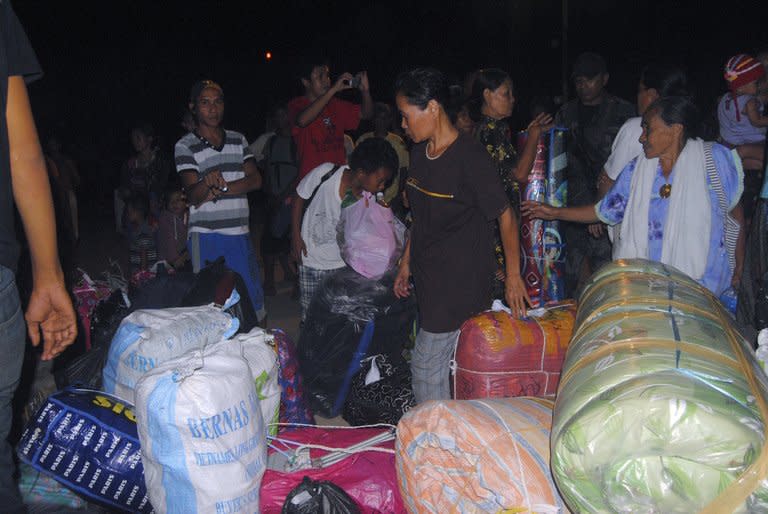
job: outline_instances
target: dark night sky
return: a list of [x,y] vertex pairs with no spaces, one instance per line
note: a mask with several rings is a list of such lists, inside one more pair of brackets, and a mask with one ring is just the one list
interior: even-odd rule
[[[516,84],[519,116],[524,117],[531,94],[560,94],[561,0],[519,0],[346,2],[321,2],[286,0],[249,2],[191,1],[76,2],[17,0],[13,4],[41,61],[46,76],[30,88],[34,111],[43,135],[56,128],[80,159],[121,161],[129,154],[127,127],[139,118],[156,124],[169,151],[180,132],[177,123],[192,82],[206,76],[221,83],[227,94],[227,127],[243,131],[250,140],[260,133],[263,112],[277,99],[285,99],[299,92],[293,72],[296,60],[310,48],[325,50],[335,71],[368,69],[374,98],[391,101],[391,85],[398,71],[413,65],[434,65],[461,77],[466,71],[482,66],[498,66],[510,72]],[[569,0],[569,58],[583,50],[597,50],[607,58],[611,72],[610,90],[632,101],[638,73],[644,64],[661,56],[684,62],[703,108],[722,90],[721,67],[727,56],[768,46],[768,0],[724,1],[717,13],[700,1]],[[262,57],[267,49],[275,55],[270,63]]]

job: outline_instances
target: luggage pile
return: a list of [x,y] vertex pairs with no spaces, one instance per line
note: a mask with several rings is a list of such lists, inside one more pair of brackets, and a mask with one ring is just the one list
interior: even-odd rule
[[[45,400],[28,422],[17,449],[26,473],[25,496],[37,506],[82,508],[95,504],[110,511],[139,512],[200,512],[249,510],[258,511],[262,478],[267,469],[267,448],[274,438],[291,433],[288,428],[314,425],[314,417],[306,402],[295,347],[283,331],[241,327],[249,324],[251,305],[242,306],[237,286],[239,277],[215,264],[190,280],[183,274],[152,277],[137,290],[106,290],[89,315],[92,319],[101,310],[108,311],[114,334],[107,343],[94,346],[74,361],[79,377],[72,373],[59,376],[70,380]],[[175,305],[168,307],[168,291],[182,286],[184,294],[175,293]],[[82,374],[84,359],[97,379]],[[207,297],[200,305],[184,307],[180,303],[195,303]],[[398,492],[393,479],[390,499]],[[133,309],[131,299],[146,308]],[[272,501],[281,500],[273,492]],[[87,377],[88,383],[75,381]]]
[[[396,441],[398,478],[408,512],[707,512],[768,512],[768,444],[768,378],[761,369],[750,344],[738,332],[731,317],[713,295],[685,275],[665,265],[642,260],[614,262],[597,271],[580,298],[554,404],[543,398],[497,398],[513,392],[500,387],[476,388],[485,398],[428,402],[409,411],[399,422]],[[466,323],[457,350],[457,364],[466,344],[476,350],[475,362],[503,352],[505,338],[520,337],[519,345],[532,344],[536,337],[521,336],[525,321],[498,321],[499,313],[485,313]]]
[[[388,298],[379,281],[353,282],[342,272],[322,285],[338,301],[324,304],[332,331],[324,334],[344,340],[332,353],[335,374],[302,376],[313,358],[317,367],[325,366],[319,347],[296,348],[281,331],[239,330],[240,319],[231,313],[237,290],[223,304],[136,311],[124,317],[108,350],[103,372],[105,390],[70,387],[51,395],[28,424],[18,451],[25,464],[47,480],[45,494],[57,498],[56,483],[78,494],[49,501],[75,507],[82,499],[115,510],[131,512],[497,512],[768,512],[768,444],[768,378],[719,301],[688,277],[662,264],[634,260],[614,262],[595,273],[579,300],[551,303],[520,321],[503,312],[484,312],[464,323],[452,366],[456,399],[414,405],[404,348],[414,327],[411,307]],[[369,425],[379,418],[382,426],[316,427],[308,403],[342,413],[351,424]],[[319,337],[322,322],[314,320],[306,337]]]

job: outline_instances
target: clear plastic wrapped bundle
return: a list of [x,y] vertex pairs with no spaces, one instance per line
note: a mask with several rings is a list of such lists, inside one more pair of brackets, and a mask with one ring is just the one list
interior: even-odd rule
[[760,370],[750,344],[739,335],[729,314],[711,293],[680,272],[663,264],[643,260],[617,261],[602,268],[593,277],[579,300],[575,332],[567,352],[554,412],[551,443],[553,475],[572,512],[598,512],[711,513],[768,511],[768,448],[765,444],[768,388],[765,374]]

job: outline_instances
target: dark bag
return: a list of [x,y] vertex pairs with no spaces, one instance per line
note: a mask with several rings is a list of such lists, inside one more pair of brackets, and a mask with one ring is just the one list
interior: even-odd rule
[[369,280],[347,267],[327,276],[320,285],[310,304],[300,337],[298,352],[300,367],[311,408],[316,415],[333,418],[341,413],[353,376],[360,368],[360,361],[370,355],[382,354],[397,355],[410,343],[410,336],[416,315],[416,305],[414,295],[404,299],[397,299],[392,292],[394,271],[387,274],[379,280]]
[[58,388],[61,389],[70,385],[77,385],[90,388],[99,389],[102,385],[102,372],[112,339],[123,319],[133,310],[126,301],[127,297],[121,289],[117,289],[107,298],[98,303],[91,314],[91,338],[92,346],[90,350],[66,362],[63,366],[54,365],[54,379]]
[[266,175],[267,193],[272,196],[281,196],[290,188],[298,175],[299,169],[299,165],[297,157],[297,149],[294,139],[290,136],[282,136],[276,133],[269,140],[266,146],[267,149],[264,164]]
[[195,283],[182,299],[180,307],[189,307],[211,304],[224,305],[231,294],[233,289],[237,290],[241,300],[226,311],[238,319],[240,323],[239,332],[246,333],[258,325],[258,318],[252,303],[245,283],[239,274],[226,266],[224,257],[220,257],[209,263],[197,273]]
[[328,481],[315,481],[305,476],[301,484],[294,488],[287,497],[282,509],[282,514],[357,514],[361,512],[354,500],[340,487]]
[[127,300],[127,296],[122,290],[118,289],[113,292],[107,299],[99,303],[95,308],[92,314],[91,321],[91,338],[93,347],[104,346],[108,348],[113,338],[123,319],[134,310]]
[[268,216],[269,220],[269,233],[273,238],[280,239],[286,237],[290,228],[292,213],[291,205],[283,201],[271,209]]
[[62,389],[69,386],[74,386],[92,389],[102,389],[102,373],[108,355],[109,345],[94,346],[92,349],[70,361],[65,367],[54,371],[54,380],[58,389]]
[[191,289],[195,284],[197,279],[193,272],[182,272],[168,273],[164,266],[158,266],[157,275],[137,287],[131,288],[129,294],[133,310],[177,308],[181,306],[182,299]]
[[[386,355],[380,354],[367,359],[365,364],[355,376],[344,405],[343,418],[353,426],[369,425],[381,423],[396,425],[404,413],[416,405],[412,385],[412,379],[409,365],[401,358],[392,358]],[[379,379],[366,385],[366,380],[369,374]]]
[[[265,173],[266,191],[274,200],[284,198],[287,192],[292,188],[298,174],[299,168],[295,142],[291,136],[282,136],[276,134],[269,139],[264,163]],[[269,213],[269,232],[272,237],[279,239],[285,237],[290,227],[291,219],[291,206],[280,200],[276,205],[272,206]]]

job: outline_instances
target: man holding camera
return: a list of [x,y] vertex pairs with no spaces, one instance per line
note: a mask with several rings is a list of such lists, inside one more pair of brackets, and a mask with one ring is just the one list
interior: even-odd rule
[[[312,62],[304,66],[300,71],[300,78],[306,94],[290,101],[288,105],[289,116],[293,123],[292,134],[296,142],[299,162],[299,181],[321,163],[331,162],[335,164],[346,164],[346,155],[344,145],[344,131],[356,130],[361,119],[370,119],[373,115],[373,103],[366,71],[354,75],[345,72],[331,85],[328,65]],[[362,99],[361,105],[335,98],[338,92],[354,88],[360,89]]]

